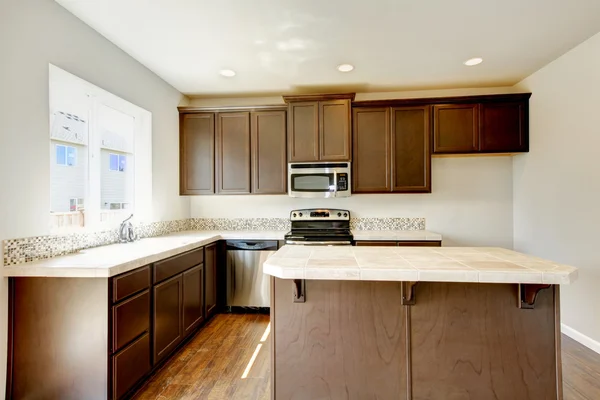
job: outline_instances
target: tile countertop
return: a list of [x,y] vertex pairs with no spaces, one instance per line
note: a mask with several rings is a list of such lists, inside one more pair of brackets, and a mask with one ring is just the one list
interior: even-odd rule
[[163,236],[142,239],[133,243],[107,245],[83,250],[68,255],[17,265],[3,267],[4,277],[76,277],[85,278],[94,277],[105,278],[117,275],[140,267],[217,241],[221,239],[243,239],[282,240],[286,231],[184,231]]
[[355,247],[284,246],[264,263],[264,273],[283,279],[348,280],[393,281],[466,282],[506,283],[568,284],[576,280],[578,273],[576,268],[556,263],[510,250],[499,248],[469,247],[375,247],[371,246]]
[[[283,240],[287,231],[185,231],[162,236],[142,239],[134,243],[116,244],[81,250],[73,254],[17,265],[3,267],[3,276],[8,277],[97,277],[104,278],[114,276],[134,269],[214,242],[221,239]],[[353,231],[357,240],[441,240],[441,235],[426,231]]]

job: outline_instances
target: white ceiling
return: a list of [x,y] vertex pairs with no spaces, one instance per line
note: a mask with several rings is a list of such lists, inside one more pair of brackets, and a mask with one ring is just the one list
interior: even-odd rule
[[[191,95],[216,96],[342,91],[372,92],[442,88],[503,86],[516,83],[600,30],[600,0],[212,0],[56,0],[63,6],[183,93]],[[462,62],[471,57],[483,57],[484,62],[477,67],[465,67]],[[343,75],[334,68],[342,63],[352,63],[356,69]],[[217,72],[222,69],[234,69],[238,74],[232,78],[221,77]]]

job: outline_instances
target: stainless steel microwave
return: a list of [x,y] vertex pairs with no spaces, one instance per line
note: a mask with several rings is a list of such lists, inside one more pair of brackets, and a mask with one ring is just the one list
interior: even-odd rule
[[351,162],[324,162],[318,163],[314,162],[312,163],[289,163],[288,168],[288,192],[290,197],[316,198],[347,197],[351,195]]

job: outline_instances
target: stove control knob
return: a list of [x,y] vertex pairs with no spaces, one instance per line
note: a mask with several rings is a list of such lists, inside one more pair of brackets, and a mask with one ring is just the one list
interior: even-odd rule
[[293,217],[296,217],[298,215],[295,213],[293,213]]
[[349,215],[346,213],[344,213],[343,216],[346,217]]
[[300,211],[299,216],[300,217],[304,216],[303,215]]
[[339,217],[343,216],[342,215],[341,212],[338,212],[337,215]]

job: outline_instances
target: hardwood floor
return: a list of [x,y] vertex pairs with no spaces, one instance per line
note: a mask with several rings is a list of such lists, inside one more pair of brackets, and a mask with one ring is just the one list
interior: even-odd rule
[[562,352],[564,400],[595,400],[600,399],[600,354],[596,353],[572,339],[562,334]]
[[[266,332],[269,322],[269,316],[258,314],[218,314],[208,324],[159,371],[150,380],[135,396],[136,400],[207,399],[265,400],[270,399],[270,341]],[[564,400],[600,400],[600,355],[585,347],[567,336],[562,335],[562,351]]]
[[[195,399],[223,399],[256,400],[270,399],[270,340],[266,331],[269,324],[269,316],[260,314],[218,314],[205,327],[150,379],[148,383],[138,391],[134,399],[139,400]],[[254,362],[248,367],[254,355]]]

